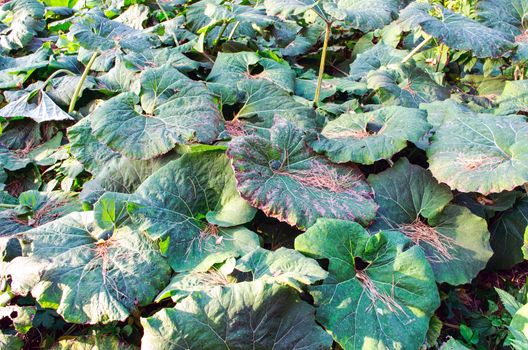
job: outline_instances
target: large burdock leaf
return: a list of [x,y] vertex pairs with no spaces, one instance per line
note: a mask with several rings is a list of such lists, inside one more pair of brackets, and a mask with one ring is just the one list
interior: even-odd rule
[[328,0],[326,1],[321,1],[325,12],[334,19],[345,22],[353,28],[366,32],[381,28],[388,24],[398,17],[399,8],[405,2],[401,0]]
[[382,159],[389,159],[395,154],[406,147],[408,142],[417,143],[431,127],[427,122],[427,114],[423,110],[400,107],[386,107],[372,112],[364,113],[346,113],[328,123],[319,135],[314,133],[309,136],[308,143],[316,152],[324,154],[334,162],[339,163],[353,162],[364,164],[371,164]]
[[[163,240],[164,251],[173,269],[178,272],[196,269],[206,271],[215,263],[224,261],[228,258],[242,255],[260,245],[254,233],[242,227],[229,227],[243,224],[253,219],[255,211],[236,191],[235,178],[228,159],[223,152],[210,151],[208,152],[189,153],[159,169],[138,188],[134,196],[134,202],[130,203],[128,208],[133,220],[153,238]],[[209,223],[201,222],[206,217]]]
[[5,260],[9,260],[21,254],[21,248],[16,236],[20,233],[42,225],[73,212],[83,210],[80,202],[72,194],[61,192],[42,193],[37,191],[32,190],[22,193],[19,197],[18,202],[18,206],[13,209],[4,210],[0,212],[0,254]]
[[41,271],[40,281],[32,290],[32,294],[42,307],[55,309],[66,321],[74,323],[104,323],[126,319],[130,313],[139,306],[148,305],[168,281],[170,274],[170,268],[160,254],[157,245],[153,244],[144,234],[133,227],[123,227],[113,232],[105,231],[95,226],[93,212],[74,213],[24,233],[23,240],[30,243],[29,257],[47,262]]
[[25,147],[17,149],[10,149],[2,144],[0,142],[0,165],[7,170],[14,171],[25,168],[27,165],[32,163],[43,166],[47,166],[52,165],[56,162],[58,158],[63,158],[63,155],[55,154],[60,146],[63,134],[60,132],[49,140],[40,144],[34,144],[35,140],[33,139],[29,140]]
[[383,43],[378,43],[378,44],[362,53],[357,56],[357,57],[350,66],[350,71],[349,75],[350,79],[357,80],[365,78],[370,71],[374,71],[384,66],[400,63],[407,54],[407,51],[402,50],[398,50],[390,46]]
[[335,341],[344,349],[419,349],[424,342],[430,318],[440,303],[433,272],[421,249],[400,233],[395,231],[382,231],[371,237],[363,227],[354,222],[331,219],[321,219],[305,233],[295,239],[295,248],[308,256],[319,259],[329,259],[329,276],[322,285],[308,287],[317,308],[316,318],[333,336]]
[[130,158],[137,159],[149,159],[166,153],[175,147],[175,145],[195,142],[202,143],[211,143],[216,139],[222,128],[221,116],[212,96],[208,92],[203,84],[191,80],[169,65],[144,71],[141,75],[141,83],[142,93],[141,98],[133,93],[123,93],[107,101],[91,114],[91,123],[95,137],[112,149]]
[[97,10],[92,10],[76,18],[70,28],[69,35],[77,40],[82,47],[91,51],[100,51],[104,52],[116,48],[121,48],[141,51],[145,49],[150,49],[159,45],[159,39],[155,36],[128,26],[122,23],[112,20],[107,19],[101,11]]
[[306,145],[304,133],[293,124],[276,116],[269,140],[258,136],[246,136],[235,139],[229,144],[228,155],[232,160],[237,180],[237,186],[242,196],[254,206],[262,210],[268,215],[302,228],[309,227],[320,217],[331,217],[358,221],[366,225],[374,218],[377,206],[372,199],[371,188],[364,182],[362,173],[353,165],[334,165],[323,157],[315,155]]
[[164,309],[150,317],[140,319],[145,331],[142,341],[142,348],[167,350],[184,348],[189,349],[223,349],[227,350],[266,349],[288,350],[293,349],[329,349],[332,343],[331,337],[315,323],[313,307],[300,300],[296,292],[290,287],[256,281],[235,284],[228,287],[217,287],[208,292],[194,293],[180,302],[172,309]]
[[212,269],[206,272],[195,271],[174,276],[169,284],[157,297],[157,301],[170,297],[176,302],[196,291],[209,291],[218,286],[231,286],[235,283],[247,281],[260,281],[270,284],[282,284],[290,286],[301,292],[304,285],[310,285],[327,277],[327,272],[321,268],[315,260],[307,257],[294,250],[282,247],[275,251],[271,251],[258,247],[242,257],[237,262],[228,260],[220,269]]
[[226,123],[226,130],[233,136],[241,136],[249,134],[258,134],[269,138],[269,129],[272,127],[275,116],[279,115],[302,129],[308,130],[316,128],[316,114],[312,107],[299,102],[285,90],[279,88],[273,83],[264,79],[257,79],[253,80],[247,79],[240,82],[238,85],[243,94],[243,104],[233,120]]
[[279,15],[284,16],[301,14],[309,10],[313,10],[328,22],[336,21],[344,21],[353,28],[366,32],[383,27],[388,24],[393,20],[397,18],[398,11],[403,2],[400,0],[323,0],[319,1],[315,0],[265,0],[264,4],[269,15]]
[[262,58],[253,52],[224,53],[220,52],[207,79],[209,88],[214,92],[221,97],[223,102],[231,104],[243,98],[242,93],[237,90],[237,84],[247,79],[256,80],[265,80],[274,83],[275,88],[279,87],[288,92],[294,91],[295,78],[295,74],[288,64],[280,63],[268,58]]
[[474,55],[480,58],[493,57],[499,57],[515,47],[509,36],[500,31],[488,27],[476,21],[470,19],[462,15],[451,11],[438,4],[433,5],[426,3],[413,2],[400,13],[400,22],[406,30],[413,30],[420,27],[423,31],[447,45],[448,47],[459,50],[467,50],[472,51]]
[[270,283],[280,283],[288,285],[301,291],[301,285],[309,285],[326,278],[328,274],[318,264],[315,260],[306,257],[294,250],[282,247],[275,251],[269,251],[265,249],[259,248],[244,256],[237,261],[236,269],[243,272],[247,272],[251,273],[252,279],[255,280],[259,279]]
[[462,113],[452,114],[446,118],[431,139],[432,143],[427,152],[431,171],[435,178],[455,189],[462,192],[478,192],[485,195],[513,189],[528,182],[528,124],[523,117],[515,115],[499,116],[488,114]]
[[58,106],[54,102],[45,91],[39,91],[38,96],[35,98],[37,103],[36,104],[28,102],[28,98],[31,98],[30,94],[24,94],[23,96],[0,109],[0,116],[5,118],[20,117],[27,117],[38,123],[50,121],[56,121],[73,120],[75,119],[65,112]]
[[104,334],[104,332],[95,329],[91,334],[66,338],[59,341],[51,347],[51,350],[99,350],[108,349],[131,350],[138,350],[137,346],[131,345],[121,340],[117,335],[109,334]]
[[20,88],[29,76],[38,68],[46,67],[49,63],[48,59],[53,50],[47,47],[42,47],[34,53],[26,56],[18,57],[0,56],[0,89],[16,88]]
[[521,80],[517,81],[507,81],[503,90],[502,93],[497,100],[497,104],[500,106],[495,110],[495,114],[515,114],[521,112],[528,112],[528,80]]
[[43,19],[45,12],[45,8],[43,4],[36,0],[14,0],[3,4],[0,8],[0,50],[7,52],[25,47],[36,36],[38,32],[44,29],[45,23]]
[[383,67],[375,71],[371,71],[367,76],[367,84],[370,89],[376,90],[381,101],[386,106],[394,105],[413,108],[418,108],[420,104],[448,99],[450,95],[448,89],[436,83],[427,73],[416,67],[409,65],[398,65],[400,66]]
[[527,27],[526,18],[528,14],[528,0],[480,0],[477,5],[478,14],[481,20],[488,26],[502,31],[515,37],[521,35]]
[[368,180],[372,186],[376,195],[375,200],[380,206],[377,219],[371,230],[390,229],[398,230],[407,236],[416,244],[421,247],[435,274],[437,282],[441,283],[445,282],[456,285],[470,282],[486,265],[492,254],[489,242],[490,237],[485,220],[471,213],[469,209],[459,206],[449,204],[453,197],[448,187],[437,182],[428,171],[418,166],[410,164],[404,157],[391,168],[377,175],[371,175]]
[[490,227],[491,237],[490,242],[494,252],[490,265],[498,269],[508,269],[524,260],[522,249],[524,241],[524,235],[525,231],[528,226],[528,197],[523,197],[510,209],[501,213],[493,222]]

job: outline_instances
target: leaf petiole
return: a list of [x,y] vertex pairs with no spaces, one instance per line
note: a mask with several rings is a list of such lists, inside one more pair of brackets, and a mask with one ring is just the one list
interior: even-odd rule
[[98,51],[94,52],[85,68],[85,69],[77,86],[72,97],[72,99],[69,106],[68,113],[70,113],[74,111],[77,100],[81,92],[82,88],[83,85],[89,73],[94,62],[98,55]]

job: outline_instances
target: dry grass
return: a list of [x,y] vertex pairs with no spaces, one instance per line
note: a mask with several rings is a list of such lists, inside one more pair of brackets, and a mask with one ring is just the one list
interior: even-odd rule
[[225,128],[228,133],[233,137],[246,136],[248,135],[246,131],[242,122],[238,120],[230,120],[232,121],[227,121],[225,124]]
[[16,155],[14,156],[20,159],[25,157],[32,151],[36,148],[36,146],[33,140],[28,140],[26,143],[24,148],[20,149],[13,150],[13,154]]
[[504,159],[500,157],[480,156],[474,156],[461,154],[457,157],[457,161],[463,165],[466,169],[471,171],[476,170],[483,167],[492,167],[496,166],[504,161]]
[[360,282],[364,289],[366,294],[372,303],[370,307],[371,308],[375,306],[376,302],[380,302],[384,304],[390,311],[395,313],[400,312],[405,315],[406,315],[405,311],[397,302],[394,298],[394,290],[392,290],[392,295],[388,295],[386,292],[378,290],[373,282],[363,269],[362,271],[356,271],[356,277]]
[[528,31],[525,31],[519,35],[515,38],[516,43],[528,43]]
[[305,186],[329,191],[337,193],[349,192],[353,190],[358,182],[361,178],[351,172],[344,174],[339,173],[337,169],[329,167],[317,161],[311,169],[293,172],[285,172],[283,173]]
[[421,245],[421,243],[425,243],[434,248],[435,252],[434,256],[429,256],[427,260],[440,263],[456,259],[449,251],[453,249],[459,244],[455,240],[440,233],[434,228],[428,225],[418,218],[413,223],[400,225],[399,230],[412,240],[416,245]]
[[348,130],[344,129],[341,131],[326,132],[322,134],[329,138],[349,138],[362,139],[376,134],[376,133],[365,130],[367,129],[361,130]]

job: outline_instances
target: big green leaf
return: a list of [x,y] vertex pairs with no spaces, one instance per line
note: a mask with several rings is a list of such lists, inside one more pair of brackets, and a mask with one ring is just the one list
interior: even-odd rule
[[524,235],[525,231],[528,226],[528,198],[523,197],[510,209],[501,213],[493,222],[490,228],[491,236],[491,243],[494,253],[490,265],[499,269],[507,269],[524,260],[522,249],[524,241]]
[[354,80],[359,80],[365,78],[370,71],[374,71],[384,66],[400,63],[406,55],[408,53],[403,50],[397,50],[383,43],[378,43],[378,44],[358,55],[350,66],[350,70],[349,77]]
[[237,90],[238,83],[247,79],[256,80],[265,80],[270,81],[279,87],[289,92],[294,91],[295,78],[295,74],[288,64],[284,62],[280,63],[268,58],[262,58],[253,52],[224,53],[220,52],[207,78],[209,88],[218,95],[219,95],[224,103],[231,104],[238,100],[243,100],[243,93]]
[[74,20],[69,32],[69,35],[77,40],[82,47],[88,50],[106,52],[115,48],[122,48],[137,51],[154,48],[159,45],[159,40],[154,36],[128,26],[119,22],[107,19],[101,11],[93,10],[83,14]]
[[312,134],[308,140],[310,145],[316,152],[325,154],[332,161],[338,163],[354,162],[364,164],[371,164],[382,159],[389,159],[395,154],[405,148],[408,142],[416,143],[426,134],[430,127],[426,119],[426,113],[422,110],[400,107],[385,107],[369,113],[346,113],[331,121],[325,126],[320,134]]
[[165,65],[165,66],[144,71],[141,76],[142,98],[132,93],[123,93],[107,101],[92,113],[91,122],[94,136],[109,147],[130,158],[137,159],[149,159],[169,152],[175,145],[195,142],[202,143],[212,143],[217,137],[222,128],[221,117],[217,107],[212,97],[201,83],[190,80],[175,68]]
[[[299,102],[286,91],[279,88],[273,83],[265,79],[247,80],[240,81],[238,87],[243,94],[243,104],[236,115],[234,120],[226,123],[226,128],[232,136],[239,136],[247,134],[258,134],[268,138],[269,134],[269,129],[272,127],[275,116],[279,115],[301,128],[307,130],[316,128],[317,119],[316,114],[310,106]],[[242,128],[242,132],[237,130]]]
[[489,242],[490,237],[485,220],[471,213],[467,208],[448,204],[453,197],[448,187],[439,184],[428,171],[418,166],[410,164],[404,157],[391,168],[377,175],[371,175],[368,179],[376,194],[375,199],[380,206],[378,213],[378,217],[371,230],[390,229],[398,230],[409,237],[412,241],[421,247],[435,274],[437,282],[441,283],[446,282],[454,285],[468,283],[485,267],[492,254]]
[[68,337],[59,341],[51,347],[51,350],[96,350],[109,349],[132,350],[138,349],[138,348],[123,341],[117,335],[106,334],[102,331],[95,329],[90,334],[79,336]]
[[[145,181],[137,190],[134,197],[135,201],[129,204],[129,211],[133,219],[152,237],[164,241],[165,252],[173,269],[178,272],[197,269],[206,271],[214,264],[230,257],[242,255],[260,244],[254,233],[242,227],[222,228],[244,224],[253,218],[255,211],[240,197],[235,186],[235,178],[228,159],[222,152],[211,151],[187,154],[161,168]],[[210,221],[208,225],[200,220],[205,218]]]
[[528,24],[526,21],[526,17],[528,14],[528,0],[480,0],[477,5],[478,15],[487,26],[500,30],[515,37],[520,35],[528,28]]
[[515,114],[521,112],[528,113],[528,95],[527,91],[528,87],[528,80],[520,80],[518,81],[507,81],[501,95],[498,97],[497,102],[499,105],[495,112],[497,114]]
[[438,4],[431,5],[431,4],[419,2],[413,2],[401,12],[399,21],[406,30],[413,30],[418,27],[428,34],[442,42],[452,49],[472,51],[474,55],[480,58],[493,57],[499,57],[515,47],[514,43],[510,40],[509,36],[498,30],[492,29],[480,23],[448,9]]
[[327,22],[338,21],[344,21],[353,28],[368,32],[383,27],[397,17],[399,9],[404,2],[400,0],[265,0],[265,4],[268,14],[273,15],[280,15],[284,16],[301,14],[309,10],[313,10]]
[[43,166],[53,165],[58,159],[63,158],[64,155],[56,154],[58,148],[61,144],[62,138],[62,133],[60,132],[49,140],[37,146],[29,141],[25,147],[18,149],[10,149],[0,144],[0,164],[5,169],[13,171],[22,169],[32,163]]
[[294,250],[281,247],[275,251],[270,251],[259,248],[244,256],[237,261],[236,269],[243,272],[250,272],[253,280],[262,280],[271,283],[280,283],[288,285],[301,291],[301,285],[309,285],[326,278],[328,274],[318,264],[315,260],[306,257]]
[[[228,261],[220,269],[212,269],[206,272],[195,271],[174,276],[168,286],[158,295],[157,300],[161,300],[170,297],[176,302],[196,291],[209,291],[218,286],[231,286],[235,283],[247,281],[259,281],[271,284],[282,284],[290,286],[301,292],[304,285],[310,285],[327,277],[327,273],[318,264],[315,260],[306,257],[294,250],[281,247],[275,251],[271,251],[258,247],[242,257],[232,264]],[[235,272],[231,271],[236,268]]]
[[449,90],[435,82],[427,73],[416,67],[408,65],[399,65],[401,66],[382,67],[375,71],[371,71],[367,76],[367,84],[370,89],[376,90],[381,101],[385,106],[394,105],[414,108],[418,108],[421,103],[425,103],[444,100],[449,98]]
[[427,153],[431,171],[437,180],[447,184],[453,189],[463,192],[478,192],[482,194],[496,193],[505,190],[511,190],[528,182],[528,169],[526,165],[528,161],[528,124],[523,117],[512,115],[499,117],[491,114],[458,113],[451,115],[445,119],[432,138],[431,146],[427,149]]
[[208,292],[194,293],[180,302],[172,309],[164,309],[150,317],[141,320],[145,333],[142,339],[142,344],[149,344],[150,349],[162,349],[166,350],[183,348],[192,349],[223,349],[227,350],[266,349],[288,350],[293,349],[329,349],[332,343],[331,337],[315,323],[313,307],[300,300],[296,292],[288,287],[256,281],[235,284],[227,288],[217,287]]
[[156,246],[141,232],[132,227],[124,227],[110,233],[98,228],[94,223],[93,212],[71,214],[25,233],[23,239],[30,244],[29,257],[47,261],[41,272],[40,282],[32,289],[32,293],[42,307],[55,309],[65,320],[75,323],[103,323],[126,319],[130,313],[139,306],[148,305],[167,282],[170,274],[170,268],[160,254]]
[[39,91],[38,95],[35,99],[37,100],[37,104],[27,102],[29,94],[23,96],[15,101],[8,104],[0,110],[0,116],[5,118],[20,117],[27,117],[38,123],[54,121],[74,120],[75,119],[65,112],[58,106],[54,102],[45,91]]
[[63,192],[58,192],[44,193],[33,190],[22,193],[19,197],[17,202],[18,206],[13,209],[8,209],[0,212],[0,254],[5,260],[9,260],[21,254],[20,245],[17,239],[18,234],[42,225],[73,212],[82,210],[81,205],[77,198],[71,194]]
[[46,67],[49,63],[48,59],[52,51],[49,47],[43,47],[29,55],[20,57],[0,56],[0,89],[19,88],[36,69]]
[[45,22],[43,20],[45,9],[42,3],[36,0],[14,0],[3,4],[0,8],[0,50],[7,52],[14,50],[20,49],[27,45],[36,36],[38,32],[44,29]]
[[357,221],[366,225],[373,219],[377,207],[372,198],[370,187],[364,182],[362,173],[353,165],[334,165],[321,156],[316,155],[306,147],[304,133],[293,124],[276,116],[269,140],[258,136],[246,136],[235,139],[229,144],[228,155],[232,160],[236,175],[238,189],[243,197],[256,207],[262,210],[268,215],[301,228],[309,227],[320,217],[332,217]]
[[321,219],[305,233],[295,239],[295,248],[311,257],[319,259],[329,259],[329,277],[319,286],[313,286],[309,289],[317,308],[316,318],[333,336],[335,341],[344,349],[419,349],[424,342],[430,319],[440,302],[433,273],[421,249],[412,245],[411,241],[400,233],[395,231],[382,231],[372,236],[357,223],[332,219]]

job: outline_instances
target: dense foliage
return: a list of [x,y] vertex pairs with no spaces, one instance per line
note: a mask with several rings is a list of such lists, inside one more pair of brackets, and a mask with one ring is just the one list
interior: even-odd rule
[[344,349],[528,349],[528,157],[528,0],[5,0],[0,9],[0,349]]

